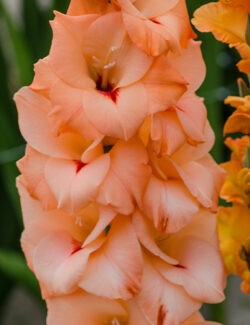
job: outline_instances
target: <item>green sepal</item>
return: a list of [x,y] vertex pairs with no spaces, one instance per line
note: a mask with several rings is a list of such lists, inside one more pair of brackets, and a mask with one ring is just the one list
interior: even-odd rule
[[246,43],[250,46],[250,16],[248,13],[247,25],[246,29],[245,36]]
[[243,167],[246,168],[250,168],[250,145],[248,145],[246,149],[246,150],[243,160]]

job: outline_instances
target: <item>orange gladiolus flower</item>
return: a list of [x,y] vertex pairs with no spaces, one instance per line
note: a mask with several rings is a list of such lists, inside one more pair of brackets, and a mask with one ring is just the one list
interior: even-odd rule
[[221,41],[230,45],[230,47],[235,47],[243,59],[239,63],[239,67],[242,72],[249,73],[250,69],[249,63],[250,57],[250,47],[249,41],[250,33],[248,25],[248,16],[250,12],[250,5],[248,0],[220,0],[222,1],[209,3],[201,7],[194,13],[194,18],[191,20],[197,29],[203,32],[212,32],[217,40]]
[[236,108],[236,110],[227,120],[224,127],[224,134],[239,132],[246,134],[250,133],[250,96],[240,97],[234,96],[230,96],[225,99],[225,103],[230,105]]
[[228,147],[232,150],[232,157],[230,161],[225,163],[221,165],[227,172],[227,178],[221,190],[220,196],[227,201],[232,202],[239,204],[244,205],[249,208],[250,206],[250,198],[249,194],[250,188],[250,169],[249,162],[249,157],[250,138],[247,136],[242,137],[242,138],[234,140],[232,138],[228,138],[225,142]]
[[220,248],[223,255],[224,263],[228,274],[234,274],[239,276],[243,279],[241,286],[242,291],[246,293],[250,293],[250,245],[249,247],[250,239],[250,231],[249,208],[243,205],[236,204],[231,207],[225,208],[221,207],[218,213],[218,227],[220,242]]

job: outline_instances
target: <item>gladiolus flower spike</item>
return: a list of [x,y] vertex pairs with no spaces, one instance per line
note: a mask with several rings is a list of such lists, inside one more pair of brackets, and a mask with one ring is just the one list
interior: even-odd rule
[[16,181],[21,199],[24,225],[21,243],[29,267],[35,273],[48,308],[47,325],[89,325],[120,324],[135,325],[208,324],[198,312],[203,303],[218,303],[224,299],[223,291],[225,284],[224,270],[218,246],[215,214],[219,192],[223,179],[222,169],[215,163],[209,153],[214,141],[214,136],[208,121],[203,100],[195,94],[205,76],[205,67],[201,53],[199,41],[195,41],[184,0],[112,0],[71,0],[66,15],[55,11],[55,18],[51,23],[53,34],[52,44],[48,56],[35,64],[35,75],[32,84],[19,90],[15,95],[20,129],[27,143],[25,156],[17,163],[21,174]]

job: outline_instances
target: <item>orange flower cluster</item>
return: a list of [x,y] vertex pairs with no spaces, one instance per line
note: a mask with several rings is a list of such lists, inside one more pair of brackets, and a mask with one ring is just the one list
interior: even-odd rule
[[204,79],[205,68],[200,49],[200,43],[193,40],[195,36],[191,28],[184,0],[71,0],[67,14],[56,13],[52,22],[53,36],[50,54],[35,65],[35,76],[31,86],[22,88],[15,96],[21,131],[28,144],[25,156],[17,163],[21,173],[17,183],[20,194],[25,228],[21,240],[23,249],[29,266],[36,275],[48,307],[47,324],[52,325],[136,325],[164,325],[213,324],[204,320],[198,311],[203,302],[214,303],[224,300],[223,290],[225,282],[224,271],[218,245],[215,214],[218,195],[224,174],[208,153],[213,144],[214,138],[202,100],[194,93]]
[[[232,152],[230,161],[221,165],[227,171],[227,178],[223,186],[220,194],[222,198],[231,203],[231,207],[221,207],[218,214],[218,225],[220,245],[227,271],[230,274],[238,274],[243,280],[241,287],[242,291],[246,293],[250,293],[250,136],[250,90],[243,80],[238,79],[240,96],[230,96],[226,98],[225,103],[237,108],[226,122],[224,128],[224,134],[241,133],[245,135],[237,139],[227,138],[225,142]],[[194,23],[199,30],[208,32],[212,32],[217,39],[223,42],[228,43],[230,47],[235,47],[241,56],[241,60],[237,65],[240,71],[247,74],[249,79],[250,71],[250,2],[247,0],[221,0],[220,2],[210,3],[198,9],[195,14]]]

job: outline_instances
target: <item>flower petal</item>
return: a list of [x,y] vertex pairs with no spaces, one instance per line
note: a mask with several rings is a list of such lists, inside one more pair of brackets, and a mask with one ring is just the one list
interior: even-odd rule
[[144,202],[144,208],[148,217],[153,221],[154,225],[159,231],[171,233],[179,231],[183,227],[191,220],[198,210],[199,206],[198,202],[192,198],[192,197],[181,181],[171,180],[163,181],[152,176],[146,190],[143,202]]
[[240,6],[230,6],[219,2],[207,4],[201,7],[194,13],[194,17],[192,22],[196,27],[199,31],[206,32],[212,32],[217,39],[223,42],[228,43],[232,46],[236,46],[240,53],[244,57],[249,56],[250,52],[250,49],[245,40],[245,32],[247,24],[247,8]]
[[172,67],[169,61],[165,55],[162,55],[156,59],[151,67],[151,68],[142,81],[146,89],[148,95],[149,107],[149,112],[153,114],[154,113],[159,111],[163,111],[170,107],[174,105],[181,96],[186,90],[186,85],[187,83],[176,69]]
[[146,260],[145,263],[142,286],[142,289],[136,299],[138,304],[149,321],[153,324],[172,325],[179,324],[196,311],[198,310],[201,304],[196,300],[189,296],[187,294],[180,286],[175,286],[163,278],[150,264],[149,260]]
[[127,140],[134,135],[148,113],[147,96],[145,90],[141,84],[135,84],[134,85],[124,88],[114,90],[115,94],[115,98],[113,101],[111,94],[94,90],[84,91],[83,96],[83,107],[87,118],[95,127],[98,131],[105,135]]
[[125,323],[128,321],[128,314],[121,302],[113,300],[101,298],[94,295],[91,295],[83,291],[78,291],[73,294],[64,296],[52,297],[45,299],[48,307],[47,325],[66,325],[70,324],[79,325],[94,325],[107,324],[115,320]]
[[140,246],[138,242],[132,226],[126,217],[121,216],[113,221],[105,243],[96,253],[91,254],[88,265],[79,285],[80,287],[89,292],[97,294],[97,295],[114,299],[127,299],[132,297],[139,292],[141,285],[142,269],[143,265]]
[[31,196],[35,198],[39,199],[42,205],[45,210],[56,208],[57,205],[56,200],[49,187],[46,181],[44,173],[45,166],[48,158],[47,156],[43,155],[31,148],[31,147],[27,146],[25,155],[22,159],[18,161],[17,165],[19,169],[23,176],[23,182],[25,182],[27,188]]
[[195,237],[184,237],[178,242],[174,241],[172,244],[170,239],[167,244],[168,250],[173,252],[180,262],[181,267],[170,266],[159,260],[154,263],[155,266],[162,275],[169,281],[177,285],[181,285],[187,292],[190,296],[200,301],[210,303],[218,303],[224,300],[223,290],[225,283],[225,276],[221,258],[218,248],[216,249],[211,245],[209,243]]
[[87,248],[81,249],[81,244],[73,239],[67,232],[59,231],[55,231],[44,237],[35,248],[33,257],[34,271],[38,279],[45,287],[48,294],[53,295],[67,294],[76,290],[89,258],[90,253],[98,248],[103,242],[99,242]]
[[51,109],[51,103],[44,97],[38,94],[26,87],[23,87],[14,97],[17,106],[19,118],[19,126],[23,136],[28,143],[35,149],[38,151],[53,157],[79,159],[79,156],[84,148],[83,138],[79,135],[74,133],[64,133],[56,137],[51,131],[47,116]]
[[98,193],[99,188],[105,177],[108,171],[110,160],[108,155],[103,155],[92,162],[86,165],[79,170],[77,162],[68,160],[50,158],[46,163],[45,172],[45,176],[51,190],[57,199],[58,205],[61,208],[70,213],[78,211],[85,207],[89,203],[93,201]]
[[154,240],[154,231],[153,227],[149,223],[149,221],[145,219],[139,211],[136,211],[133,216],[133,225],[134,225],[137,236],[140,241],[146,249],[156,256],[160,257],[161,259],[167,263],[175,265],[179,263],[178,260],[175,259],[170,256],[169,256],[159,249]]
[[[51,24],[53,31],[53,39],[50,52],[48,59],[51,66],[58,76],[67,83],[77,88],[95,87],[94,81],[89,77],[87,65],[82,53],[81,43],[79,37],[84,40],[88,28],[91,24],[98,16],[94,15],[72,16],[68,16],[58,13],[55,19]],[[78,33],[80,29],[82,33]]]

